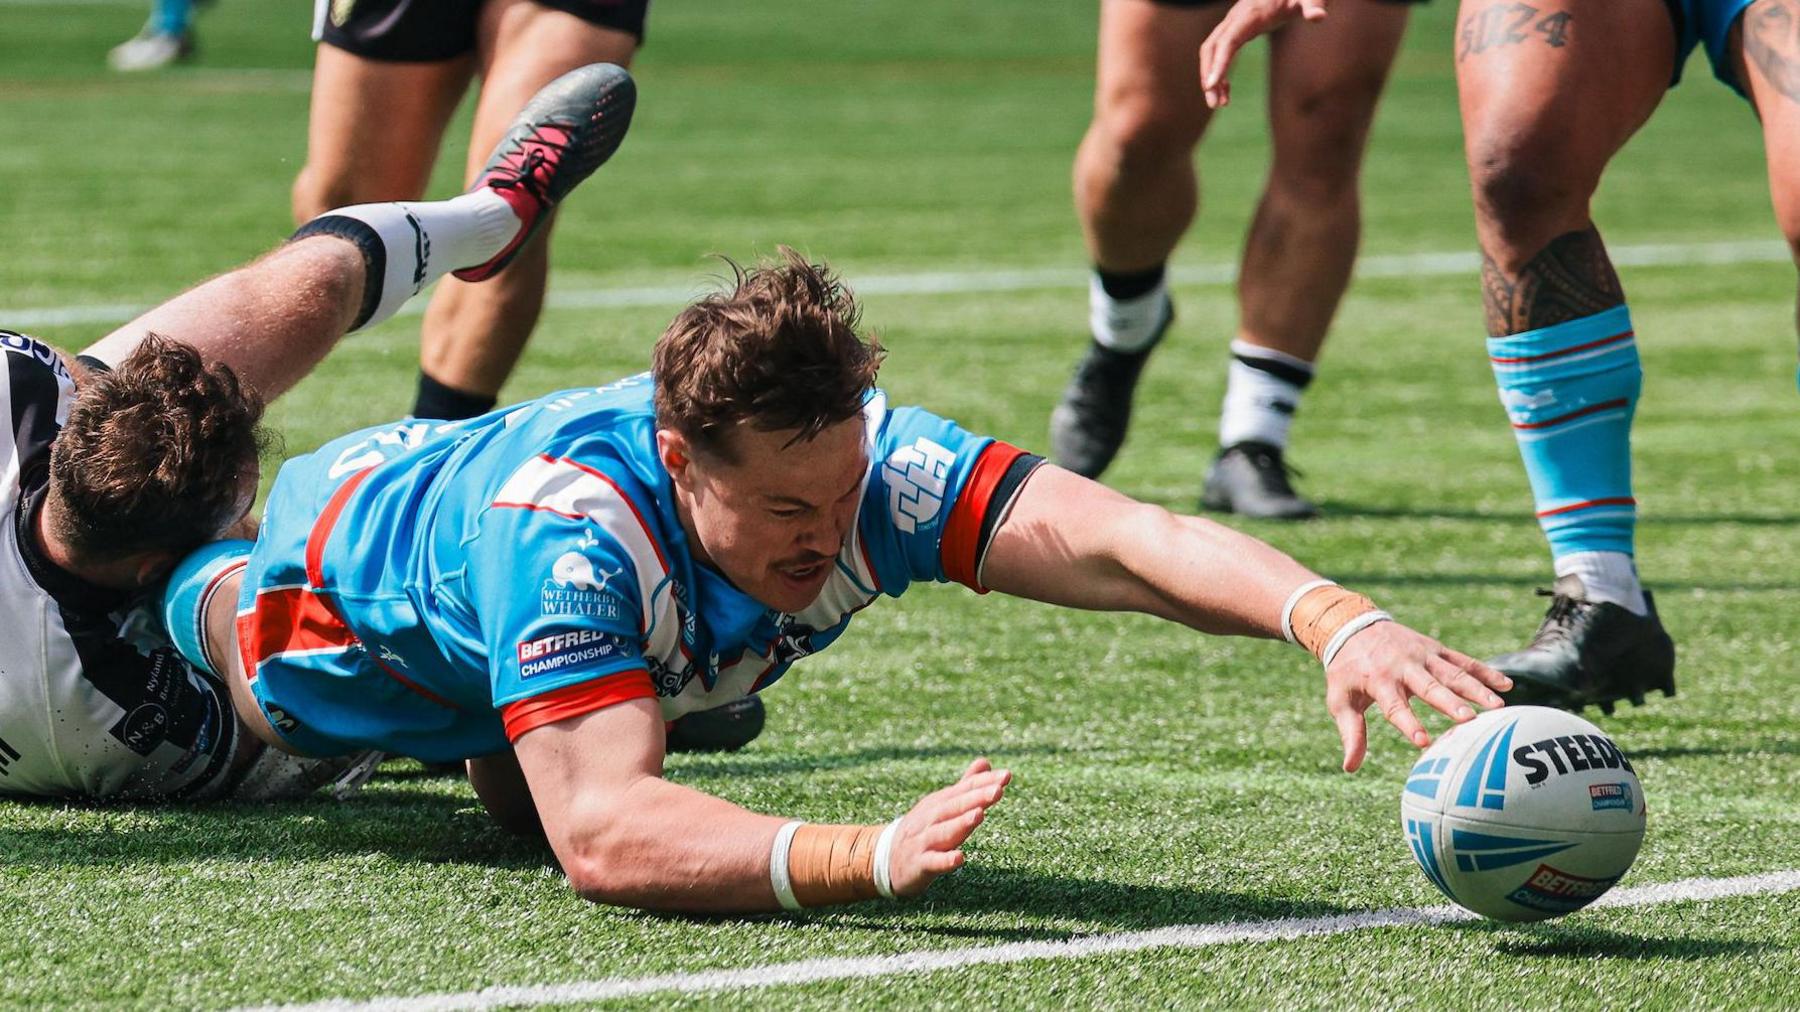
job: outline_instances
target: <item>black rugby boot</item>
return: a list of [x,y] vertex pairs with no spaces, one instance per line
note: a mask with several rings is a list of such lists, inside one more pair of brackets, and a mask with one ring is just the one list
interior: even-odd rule
[[452,272],[455,277],[468,282],[482,281],[501,271],[545,222],[560,201],[615,153],[627,133],[635,107],[636,85],[626,70],[612,64],[599,63],[571,70],[540,89],[517,116],[469,191],[487,188],[503,197],[523,225],[507,246],[487,262]]
[[1282,448],[1258,441],[1244,441],[1221,450],[1206,476],[1200,504],[1204,509],[1234,513],[1247,517],[1269,519],[1307,519],[1319,515],[1318,507],[1297,493],[1288,478],[1295,470],[1284,461]]
[[667,724],[666,747],[667,752],[731,752],[740,749],[760,735],[765,723],[765,707],[759,696],[752,695],[713,708],[685,715]]
[[1120,352],[1091,341],[1050,419],[1050,444],[1054,463],[1089,478],[1097,478],[1107,468],[1123,444],[1130,419],[1134,392],[1143,366],[1168,329],[1174,317],[1172,301],[1165,299],[1161,319],[1150,342],[1136,352]]
[[1508,704],[1546,705],[1578,712],[1591,703],[1610,715],[1617,701],[1627,699],[1640,706],[1649,690],[1661,690],[1666,697],[1674,695],[1675,646],[1659,619],[1651,593],[1645,592],[1648,614],[1641,617],[1613,603],[1590,602],[1579,576],[1559,577],[1552,591],[1537,591],[1554,599],[1532,642],[1521,650],[1494,658],[1489,663],[1514,679],[1514,689],[1501,694]]

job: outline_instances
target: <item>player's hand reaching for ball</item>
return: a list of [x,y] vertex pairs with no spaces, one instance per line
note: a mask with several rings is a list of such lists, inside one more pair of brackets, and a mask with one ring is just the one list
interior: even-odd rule
[[957,782],[923,797],[903,818],[894,839],[890,862],[890,879],[895,895],[909,896],[921,893],[933,880],[962,866],[965,859],[961,846],[982,822],[987,810],[1001,799],[1012,775],[1008,769],[995,770],[984,757],[973,761]]
[[1361,766],[1366,751],[1367,735],[1365,712],[1373,704],[1413,745],[1423,748],[1430,744],[1430,736],[1409,705],[1415,696],[1460,724],[1476,715],[1470,703],[1488,709],[1504,705],[1496,691],[1510,690],[1513,681],[1504,674],[1397,622],[1383,620],[1356,633],[1345,642],[1326,671],[1326,704],[1336,723],[1344,748],[1343,770],[1351,773]]

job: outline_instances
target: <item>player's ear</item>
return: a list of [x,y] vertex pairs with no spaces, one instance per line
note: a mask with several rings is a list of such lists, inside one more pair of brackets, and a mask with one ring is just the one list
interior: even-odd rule
[[131,558],[133,585],[139,588],[150,587],[167,577],[181,558],[177,552],[166,550],[154,550],[134,554]]
[[677,483],[685,484],[689,467],[692,462],[691,448],[685,437],[677,431],[659,428],[656,432],[656,439],[659,458],[665,469]]

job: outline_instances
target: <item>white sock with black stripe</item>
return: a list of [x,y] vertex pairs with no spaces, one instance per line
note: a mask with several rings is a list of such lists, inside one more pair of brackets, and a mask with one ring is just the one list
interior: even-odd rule
[[1259,442],[1285,449],[1291,424],[1304,390],[1314,377],[1312,364],[1289,354],[1254,345],[1239,339],[1231,342],[1232,359],[1228,372],[1228,385],[1221,411],[1219,437],[1221,447],[1228,447],[1247,441]]
[[497,255],[517,234],[522,224],[506,201],[491,189],[482,188],[445,201],[377,203],[334,209],[300,227],[289,241],[323,234],[348,239],[362,251],[367,270],[363,303],[352,331],[374,325],[391,317],[414,295],[450,271],[478,265]]

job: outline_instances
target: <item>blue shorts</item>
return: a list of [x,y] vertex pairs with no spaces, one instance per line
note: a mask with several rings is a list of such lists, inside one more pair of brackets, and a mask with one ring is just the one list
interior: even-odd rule
[[[329,576],[324,551],[329,540],[348,536],[336,523],[351,494],[370,473],[371,459],[346,460],[346,451],[369,448],[368,431],[351,434],[284,465],[271,493],[240,593],[236,631],[244,667],[262,714],[290,746],[308,756],[338,755],[360,748],[359,742],[382,741],[400,752],[430,761],[457,759],[503,748],[505,739],[475,751],[446,732],[468,708],[466,702],[448,700],[408,677],[405,667],[371,651],[348,625],[336,578]],[[405,593],[357,594],[353,602],[357,621],[418,627]],[[399,447],[388,445],[383,456],[398,452]]]
[[1726,51],[1727,40],[1731,29],[1742,13],[1755,0],[1665,0],[1675,23],[1677,38],[1677,50],[1671,85],[1679,82],[1682,69],[1695,47],[1703,43],[1716,77],[1742,95],[1749,97],[1741,82],[1737,80]]

